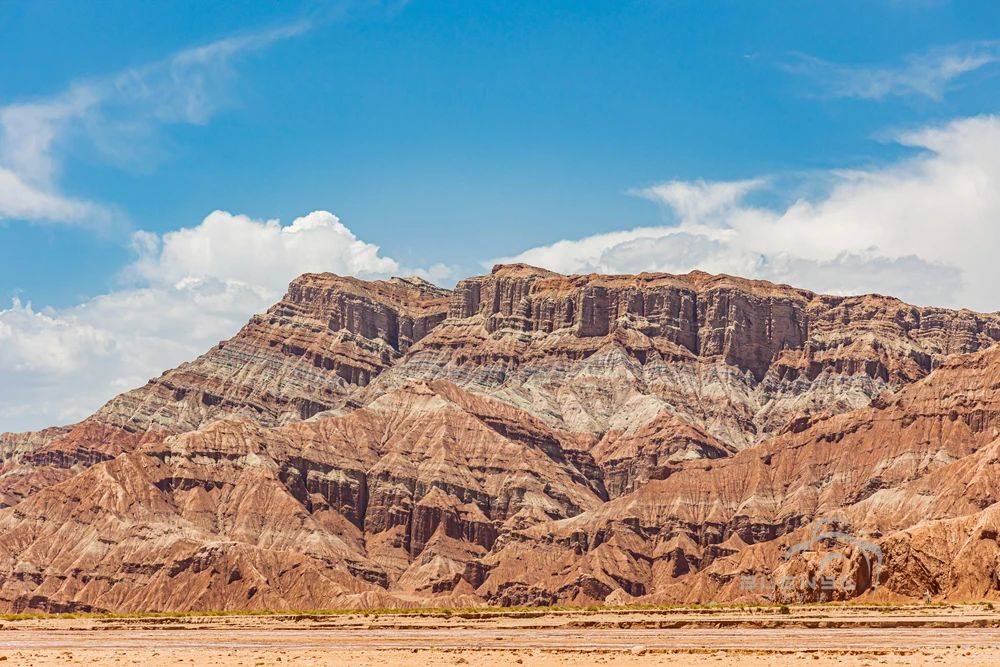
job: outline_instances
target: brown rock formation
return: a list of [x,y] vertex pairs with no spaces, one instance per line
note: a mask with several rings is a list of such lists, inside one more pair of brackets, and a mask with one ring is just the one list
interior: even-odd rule
[[374,395],[386,387],[424,379],[448,379],[461,386],[493,394],[558,427],[596,435],[636,427],[666,410],[735,449],[761,442],[807,412],[820,417],[867,405],[875,396],[923,377],[948,355],[974,352],[1000,340],[1000,317],[909,306],[889,297],[830,297],[774,284],[695,272],[684,276],[641,274],[634,276],[562,276],[523,265],[497,266],[491,275],[460,281],[452,296],[448,319],[378,380],[366,395]]
[[814,599],[1000,597],[997,492],[1000,465],[1000,316],[915,307],[881,296],[833,297],[764,282],[709,275],[563,276],[521,264],[460,282],[451,293],[414,278],[371,282],[322,274],[297,278],[281,301],[213,350],[114,400],[80,424],[0,437],[0,610],[302,609],[312,607]]
[[265,313],[254,316],[241,331],[192,362],[185,363],[138,388],[114,398],[91,417],[68,431],[53,429],[26,435],[3,434],[4,442],[18,443],[0,447],[5,474],[0,476],[0,506],[9,505],[52,480],[64,479],[67,474],[135,447],[137,443],[195,429],[222,415],[240,416],[268,426],[300,420],[324,410],[343,405],[352,391],[386,369],[446,316],[449,293],[416,278],[369,282],[326,274],[306,274],[292,282],[284,298]]

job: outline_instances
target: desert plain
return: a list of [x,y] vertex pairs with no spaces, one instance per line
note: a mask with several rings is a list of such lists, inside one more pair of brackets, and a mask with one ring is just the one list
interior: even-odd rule
[[421,610],[260,614],[121,616],[9,616],[0,622],[0,661],[9,664],[57,665],[90,663],[158,665],[177,664],[212,665],[503,665],[668,664],[709,665],[797,663],[865,665],[1000,664],[1000,613],[988,604],[950,605],[860,605],[744,606],[654,608]]

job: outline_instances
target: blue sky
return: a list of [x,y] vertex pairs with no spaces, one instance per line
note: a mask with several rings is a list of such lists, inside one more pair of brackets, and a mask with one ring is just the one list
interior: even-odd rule
[[[231,334],[250,313],[265,306],[298,271],[324,269],[370,277],[406,271],[449,284],[499,258],[519,258],[566,271],[715,270],[786,281],[826,292],[892,292],[914,302],[995,310],[1000,303],[984,285],[998,277],[983,250],[997,240],[997,166],[1000,3],[939,1],[783,2],[394,2],[386,3],[22,2],[0,2],[0,342],[0,431],[77,418],[113,394]],[[16,402],[16,396],[53,395],[57,385],[73,396],[44,408]],[[184,319],[207,308],[218,316],[193,334]],[[148,322],[170,303],[176,321]],[[39,360],[39,351],[56,346],[66,356]],[[143,322],[122,332],[106,321]]]

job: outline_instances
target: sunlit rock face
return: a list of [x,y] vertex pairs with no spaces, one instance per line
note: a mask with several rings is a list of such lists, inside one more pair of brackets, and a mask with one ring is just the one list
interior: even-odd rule
[[[445,291],[416,278],[370,281],[311,273],[294,280],[283,299],[208,352],[116,398],[80,424],[0,437],[0,611],[279,609],[378,606],[921,598],[963,599],[998,596],[997,495],[1000,456],[1000,316],[911,306],[884,296],[834,297],[770,283],[702,273],[564,276],[525,265],[503,265]],[[759,586],[761,573],[791,585]],[[820,575],[835,585],[816,587]]]

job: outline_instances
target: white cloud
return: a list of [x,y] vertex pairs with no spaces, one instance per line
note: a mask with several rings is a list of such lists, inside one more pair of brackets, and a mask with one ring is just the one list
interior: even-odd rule
[[130,68],[107,77],[76,82],[66,90],[49,98],[0,106],[0,220],[6,218],[100,226],[115,218],[113,209],[95,202],[81,200],[62,192],[58,182],[65,155],[70,149],[93,152],[99,159],[115,165],[134,168],[147,167],[164,151],[156,137],[160,126],[179,123],[202,124],[230,100],[229,88],[234,75],[233,66],[237,57],[308,30],[309,24],[299,23],[220,40],[178,52],[167,59],[141,67]]
[[697,268],[780,281],[828,293],[887,292],[915,303],[973,307],[984,311],[1000,308],[995,286],[1000,280],[1000,262],[995,261],[1000,234],[1000,116],[968,118],[899,135],[900,144],[922,150],[916,155],[882,167],[822,174],[820,180],[828,185],[821,196],[780,206],[751,205],[745,200],[750,191],[767,187],[768,179],[721,183],[671,182],[636,192],[663,205],[671,216],[670,224],[562,241],[495,261],[522,261],[565,272],[631,273],[646,270],[678,273]]
[[109,219],[110,214],[107,209],[93,203],[76,199],[34,186],[24,180],[13,171],[0,167],[0,221],[5,217],[53,222],[78,221],[104,222]]
[[633,194],[664,203],[670,207],[682,221],[692,222],[724,212],[736,205],[750,192],[766,184],[766,179],[758,178],[748,180],[721,182],[712,182],[700,181],[692,182],[672,181],[647,188],[634,190]]
[[159,238],[140,231],[135,238],[141,256],[128,270],[150,282],[174,282],[190,277],[209,277],[259,285],[273,291],[284,289],[290,280],[304,272],[328,270],[361,277],[382,276],[398,272],[400,268],[395,260],[380,255],[378,246],[361,241],[330,212],[315,211],[283,227],[277,220],[260,221],[222,211],[214,211],[197,226],[169,232]]
[[378,247],[360,240],[332,214],[320,210],[297,219],[288,226],[216,210],[196,226],[158,235],[141,231],[134,236],[137,257],[125,273],[137,285],[99,296],[73,308],[37,310],[15,299],[10,308],[0,310],[0,431],[21,430],[74,422],[88,415],[117,393],[143,384],[147,379],[200,354],[237,331],[254,312],[262,311],[280,298],[290,280],[306,271],[329,271],[372,279],[414,272],[432,278],[452,275],[448,267],[439,266],[416,272],[381,254]]
[[0,430],[19,430],[74,422],[90,413],[115,394],[140,385],[163,370],[194,357],[239,329],[248,314],[261,309],[268,300],[251,286],[205,281],[191,281],[174,286],[130,289],[103,295],[71,309],[38,311],[15,300],[10,308],[0,311]]
[[901,64],[892,66],[843,65],[829,62],[808,55],[798,54],[794,62],[784,65],[784,69],[792,73],[809,77],[825,96],[834,97],[879,100],[889,97],[923,96],[935,100],[940,100],[952,82],[964,75],[1000,61],[1000,42],[985,41],[952,46],[909,57]]

